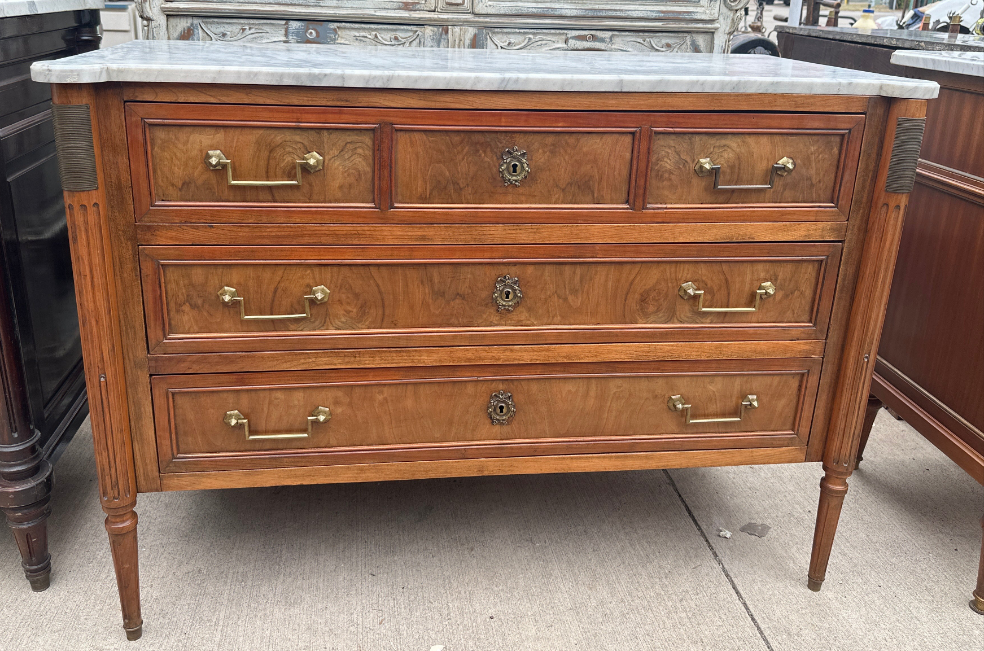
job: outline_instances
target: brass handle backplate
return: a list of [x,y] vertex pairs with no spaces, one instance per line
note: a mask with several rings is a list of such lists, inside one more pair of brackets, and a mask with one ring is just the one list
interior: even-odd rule
[[307,438],[312,434],[312,426],[316,423],[324,423],[331,419],[331,415],[330,411],[327,407],[317,406],[307,418],[307,432],[262,434],[250,434],[248,419],[238,410],[227,411],[223,418],[224,422],[231,427],[243,426],[247,440],[284,439]]
[[530,167],[525,150],[521,150],[517,145],[512,148],[505,150],[502,154],[502,159],[499,166],[499,172],[505,186],[514,185],[519,187],[521,182],[529,176],[530,172]]
[[507,424],[512,420],[516,413],[516,407],[511,393],[500,390],[496,393],[492,394],[488,403],[487,412],[493,425],[502,425]]
[[301,160],[296,160],[296,179],[287,181],[238,181],[233,179],[232,162],[221,150],[208,150],[204,159],[207,167],[212,170],[218,170],[225,167],[227,174],[227,185],[234,186],[269,187],[278,186],[298,186],[302,184],[302,170],[313,173],[323,169],[324,159],[321,155],[313,151],[305,154]]
[[519,279],[508,275],[500,276],[496,281],[495,288],[492,295],[493,300],[496,305],[499,312],[506,311],[511,312],[519,305],[523,298],[523,294],[519,285]]
[[685,421],[687,424],[698,423],[717,423],[738,422],[742,420],[747,409],[755,409],[759,407],[757,396],[753,394],[749,394],[744,397],[740,404],[738,416],[730,417],[692,418],[691,407],[681,395],[674,395],[669,397],[667,404],[670,410],[676,412],[683,412],[685,416]]
[[755,293],[754,304],[750,307],[727,307],[721,308],[705,307],[703,304],[705,294],[703,290],[698,289],[695,283],[689,281],[682,284],[678,290],[679,295],[686,300],[697,297],[697,311],[702,312],[725,313],[735,313],[754,312],[759,309],[761,301],[772,296],[776,293],[776,288],[774,284],[770,282],[762,282]]
[[224,305],[231,307],[239,304],[241,320],[290,320],[310,318],[311,314],[310,305],[311,301],[321,305],[328,300],[330,292],[323,284],[312,288],[310,294],[303,296],[305,313],[277,315],[247,315],[245,311],[245,302],[243,297],[239,296],[237,291],[234,287],[224,286],[218,293],[220,300]]
[[773,188],[777,176],[785,177],[795,169],[795,161],[788,157],[783,157],[772,166],[769,183],[765,185],[720,185],[720,178],[721,166],[714,164],[710,158],[701,158],[695,164],[694,169],[697,176],[704,177],[713,174],[714,179],[713,190],[756,190]]

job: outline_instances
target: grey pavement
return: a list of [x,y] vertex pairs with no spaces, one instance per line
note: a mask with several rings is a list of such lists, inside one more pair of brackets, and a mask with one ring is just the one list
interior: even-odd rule
[[[0,650],[103,650],[438,651],[863,650],[963,651],[984,648],[984,618],[968,609],[980,547],[984,489],[906,425],[881,412],[862,465],[852,478],[823,592],[809,592],[806,581],[821,470],[818,464],[560,475],[494,477],[344,485],[210,491],[141,495],[138,502],[144,637],[128,644],[123,635],[110,556],[98,501],[90,432],[85,425],[59,462],[49,530],[55,572],[48,592],[32,593],[22,575],[12,539],[0,541]],[[748,522],[770,526],[762,539],[739,531]]]

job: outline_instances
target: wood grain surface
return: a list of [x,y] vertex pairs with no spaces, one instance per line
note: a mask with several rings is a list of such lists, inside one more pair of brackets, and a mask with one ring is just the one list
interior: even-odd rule
[[[558,328],[615,329],[627,326],[680,330],[675,337],[686,338],[686,330],[721,328],[717,338],[743,339],[743,326],[756,325],[775,329],[774,337],[823,337],[840,253],[837,245],[803,245],[562,247],[390,248],[343,249],[339,247],[306,247],[302,249],[238,248],[233,251],[199,247],[142,249],[149,341],[153,350],[163,341],[195,340],[200,346],[184,350],[214,350],[208,339],[305,335],[395,334],[399,332],[489,329],[488,343],[499,343],[498,330]],[[305,295],[321,284],[332,292],[324,304],[309,303],[310,318],[242,320],[238,305],[224,305],[217,292],[228,285],[237,289],[249,316],[304,313]],[[732,313],[699,312],[696,299],[684,300],[677,291],[684,282],[692,282],[705,291],[705,307],[750,307],[762,282],[773,282],[776,295],[761,301],[756,312]],[[518,279],[523,298],[512,311],[500,311],[492,298],[497,278],[507,275]],[[243,349],[261,349],[269,342],[246,343]],[[373,348],[381,342],[365,338],[359,345]],[[292,347],[309,346],[311,338],[299,339]],[[335,348],[342,343],[322,342]]]
[[[149,121],[145,123],[152,183],[151,204],[204,202],[263,203],[294,203],[324,205],[371,205],[373,201],[373,167],[374,131],[370,129],[334,129],[330,128],[222,124],[171,124],[166,121]],[[226,169],[212,170],[203,161],[209,150],[221,150],[232,163],[233,177],[235,181],[290,181],[296,179],[296,162],[309,152],[316,152],[324,158],[324,168],[315,172],[301,171],[301,185],[265,187],[230,186]]]
[[[815,391],[814,373],[819,360],[746,361],[739,371],[712,364],[613,364],[528,367],[479,367],[433,371],[343,371],[316,373],[174,376],[158,376],[153,379],[162,472],[320,463],[335,449],[347,463],[373,455],[378,461],[504,455],[492,449],[497,444],[511,444],[509,455],[522,453],[512,447],[536,441],[541,454],[568,452],[567,445],[590,452],[591,444],[610,445],[621,441],[632,447],[626,449],[654,451],[651,443],[667,437],[688,448],[786,446],[805,442]],[[319,405],[332,410],[329,422],[312,424],[310,438],[247,440],[242,427],[231,427],[222,420],[228,410],[239,410],[249,421],[251,435],[306,431],[306,417]],[[693,418],[737,417],[743,397],[756,394],[760,407],[745,411],[741,422],[686,424],[684,415],[667,407],[667,398],[680,394],[693,406]],[[501,390],[511,393],[517,413],[508,424],[493,425],[487,411],[491,395]]]
[[[650,208],[675,205],[757,205],[780,204],[787,207],[808,206],[835,208],[839,219],[846,219],[849,212],[864,120],[863,116],[722,115],[713,123],[704,116],[667,114],[654,121],[647,199]],[[719,185],[763,185],[769,183],[772,167],[783,157],[792,158],[796,166],[786,177],[777,176],[771,189],[714,190],[713,174],[702,177],[696,174],[694,167],[699,158],[710,158],[715,165],[721,165]]]
[[[606,205],[629,207],[635,132],[611,132],[607,133],[548,131],[410,129],[400,127],[394,133],[393,201],[395,206],[502,204]],[[505,184],[498,171],[503,152],[514,147],[526,151],[531,174],[517,186]]]
[[[572,96],[570,92],[490,91],[468,91],[255,86],[182,83],[128,83],[124,87],[126,101],[247,105],[283,105],[287,103],[299,107],[360,107],[485,110],[494,109],[509,109],[572,110]],[[577,92],[576,110],[610,111],[614,105],[625,111],[784,111],[806,113],[862,113],[867,109],[870,98],[864,96],[834,95],[748,94],[722,93],[631,93]]]
[[[648,200],[650,204],[697,204],[802,203],[833,206],[838,182],[837,171],[843,140],[842,134],[766,134],[668,133],[656,131],[653,141],[652,162]],[[702,177],[695,174],[694,165],[699,159],[708,158],[721,167],[719,185],[761,185],[769,183],[772,166],[783,157],[793,158],[797,167],[786,177],[777,176],[771,189],[745,190],[714,190],[713,175]]]

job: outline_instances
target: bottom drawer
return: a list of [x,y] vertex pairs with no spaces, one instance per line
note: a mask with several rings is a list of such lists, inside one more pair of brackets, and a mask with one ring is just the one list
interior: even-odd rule
[[805,446],[817,390],[820,359],[601,364],[528,365],[425,369],[393,369],[167,376],[153,377],[158,447],[162,473],[358,463],[591,453]]

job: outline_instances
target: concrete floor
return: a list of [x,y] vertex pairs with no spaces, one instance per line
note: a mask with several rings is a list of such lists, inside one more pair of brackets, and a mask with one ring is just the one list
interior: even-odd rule
[[[967,650],[984,648],[984,618],[968,609],[980,548],[984,490],[917,434],[882,411],[861,469],[853,475],[823,592],[811,593],[805,586],[821,470],[819,464],[462,479],[141,495],[138,501],[144,636],[138,643],[125,642],[96,487],[90,433],[84,427],[58,464],[50,532],[54,569],[50,590],[35,595],[23,579],[13,541],[0,542],[0,650],[200,650],[478,651],[807,650]],[[738,531],[749,522],[772,527],[763,539]],[[729,540],[718,536],[720,527],[734,532]]]

